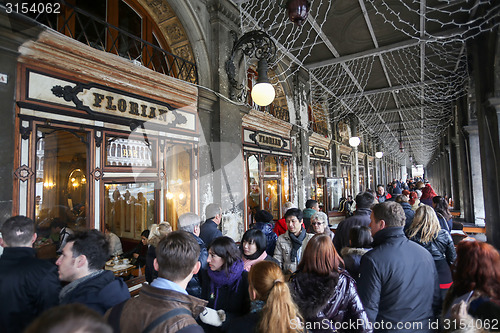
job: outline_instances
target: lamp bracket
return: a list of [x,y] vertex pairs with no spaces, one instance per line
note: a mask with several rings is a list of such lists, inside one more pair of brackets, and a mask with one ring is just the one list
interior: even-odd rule
[[235,101],[242,102],[246,100],[247,91],[244,84],[237,80],[236,69],[234,62],[236,54],[241,53],[245,56],[259,60],[264,60],[268,63],[271,63],[274,59],[276,55],[276,45],[268,34],[261,30],[253,30],[246,33],[238,39],[236,34],[233,30],[231,32],[234,38],[234,44],[229,58],[225,64],[225,68],[230,84],[230,98]]

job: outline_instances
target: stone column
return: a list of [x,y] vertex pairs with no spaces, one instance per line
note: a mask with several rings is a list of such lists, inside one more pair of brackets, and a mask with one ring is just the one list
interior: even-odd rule
[[469,155],[471,171],[472,194],[473,198],[474,222],[477,226],[485,226],[485,210],[483,194],[483,187],[481,167],[480,145],[479,140],[478,126],[476,125],[463,126],[469,135]]

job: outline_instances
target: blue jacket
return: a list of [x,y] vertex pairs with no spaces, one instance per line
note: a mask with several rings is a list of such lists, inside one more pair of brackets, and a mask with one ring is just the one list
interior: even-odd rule
[[265,234],[267,243],[266,250],[266,251],[269,256],[273,256],[276,244],[277,238],[278,238],[276,234],[273,230],[273,226],[269,223],[265,222],[255,222],[251,227],[251,228],[260,230]]
[[215,238],[223,236],[221,232],[218,228],[218,226],[212,219],[208,219],[201,225],[200,230],[200,235],[199,237],[203,240],[207,247],[209,247],[211,243]]
[[126,285],[121,278],[116,278],[112,272],[104,269],[101,273],[83,282],[63,296],[60,301],[60,304],[67,304],[78,303],[83,304],[103,315],[110,308],[130,298],[130,294]]
[[35,250],[31,248],[17,247],[6,247],[0,259],[0,299],[2,304],[0,307],[0,330],[14,333],[21,332],[40,314],[44,311],[52,307],[57,305],[59,301],[58,297],[61,286],[58,277],[58,271],[57,266],[48,261],[35,258]]
[[333,241],[335,247],[338,253],[340,253],[343,247],[349,246],[349,233],[351,228],[358,225],[363,226],[369,226],[370,220],[371,209],[367,208],[358,208],[354,213],[354,215],[340,222],[337,227]]

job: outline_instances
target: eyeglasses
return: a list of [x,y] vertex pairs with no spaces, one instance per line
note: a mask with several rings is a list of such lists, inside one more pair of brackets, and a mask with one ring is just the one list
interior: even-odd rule
[[317,226],[322,225],[324,224],[321,222],[316,222],[312,223],[313,226]]

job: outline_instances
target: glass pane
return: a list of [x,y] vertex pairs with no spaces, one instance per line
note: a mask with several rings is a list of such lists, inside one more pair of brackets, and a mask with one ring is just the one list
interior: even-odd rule
[[166,220],[170,223],[173,228],[176,228],[178,216],[191,211],[191,187],[190,183],[191,179],[191,154],[186,149],[191,148],[187,146],[177,145],[167,146],[167,173],[166,214]]
[[73,228],[76,222],[81,226],[85,226],[86,201],[88,188],[87,161],[87,146],[80,140],[85,140],[86,132],[71,132],[60,129],[39,128],[37,132],[36,156],[35,217],[39,230],[39,236],[43,237],[50,232],[50,220],[57,217]]
[[153,164],[153,159],[152,146],[141,140],[137,140],[115,137],[108,137],[106,141],[106,157],[105,166],[134,166],[151,167]]
[[248,186],[249,190],[248,199],[248,205],[250,213],[254,215],[260,207],[260,197],[261,193],[260,189],[259,166],[259,162],[256,156],[253,155],[248,158]]
[[[131,34],[139,38],[142,38],[142,19],[129,5],[122,1],[120,1],[119,6],[119,28],[126,31]],[[140,42],[124,34],[120,40],[120,44],[118,48],[119,49],[118,53],[123,57],[140,60],[141,50],[142,46]]]
[[340,200],[343,196],[344,188],[344,179],[342,178],[328,178],[327,181],[327,186],[330,208],[330,210],[337,209],[338,209]]
[[290,183],[289,166],[289,162],[287,159],[283,159],[281,165],[281,186],[282,192],[281,200],[282,206],[286,201],[291,201],[290,194]]
[[278,181],[276,180],[268,180],[264,182],[264,205],[263,209],[271,213],[274,219],[280,219],[279,214]]
[[105,203],[104,207],[105,215],[105,223],[109,225],[112,231],[120,237],[124,237],[134,239],[140,239],[140,235],[143,230],[148,229],[155,220],[154,182],[147,182],[143,183],[109,183],[105,185]]
[[277,170],[277,162],[275,157],[271,156],[267,156],[264,161],[264,171],[267,172],[276,172]]

